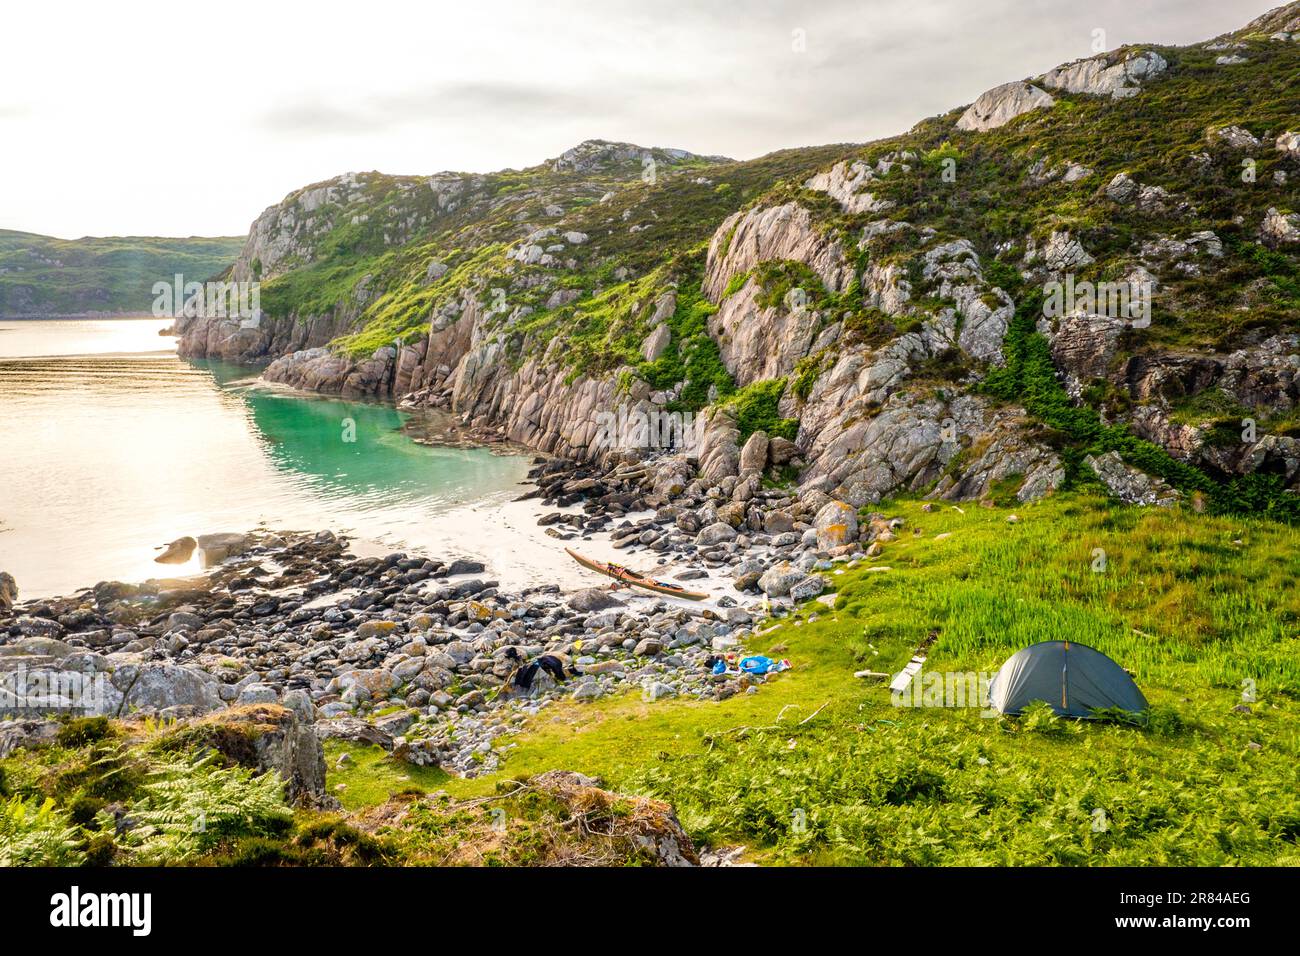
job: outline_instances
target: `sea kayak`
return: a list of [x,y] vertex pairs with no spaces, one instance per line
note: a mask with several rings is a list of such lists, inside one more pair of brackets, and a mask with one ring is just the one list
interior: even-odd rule
[[566,547],[566,552],[580,564],[592,570],[610,577],[624,585],[641,588],[665,595],[696,601],[705,600],[710,596],[706,593],[688,591],[679,585],[646,577],[621,565],[589,559]]

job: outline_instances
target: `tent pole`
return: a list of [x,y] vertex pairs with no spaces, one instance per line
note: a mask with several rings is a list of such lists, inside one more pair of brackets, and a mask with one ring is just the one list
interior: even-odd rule
[[1061,706],[1063,711],[1068,711],[1068,653],[1070,644],[1067,639],[1064,643],[1062,682],[1062,687]]

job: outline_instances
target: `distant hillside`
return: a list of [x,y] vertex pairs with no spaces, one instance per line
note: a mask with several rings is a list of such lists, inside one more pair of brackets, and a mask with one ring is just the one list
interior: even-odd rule
[[152,289],[154,282],[169,281],[178,272],[189,281],[204,281],[225,270],[233,262],[243,242],[242,237],[202,238],[117,237],[68,240],[0,229],[0,318],[90,313],[148,313],[153,300]]

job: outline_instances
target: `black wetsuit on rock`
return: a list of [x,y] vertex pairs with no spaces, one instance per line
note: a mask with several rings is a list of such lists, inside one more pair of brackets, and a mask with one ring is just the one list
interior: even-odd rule
[[[553,654],[544,654],[535,660],[523,664],[517,667],[507,680],[507,686],[524,692],[529,691],[539,670],[543,670],[550,674],[558,683],[566,680],[565,662],[560,656]],[[506,656],[514,660],[520,659],[517,651],[512,647],[507,649]]]

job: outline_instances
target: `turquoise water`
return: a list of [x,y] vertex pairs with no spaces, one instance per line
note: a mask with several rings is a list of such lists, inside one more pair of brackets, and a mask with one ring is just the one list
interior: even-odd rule
[[169,322],[154,320],[0,321],[0,568],[15,575],[23,598],[60,595],[105,579],[133,580],[190,573],[198,567],[154,564],[155,547],[179,536],[265,527],[281,530],[334,529],[379,546],[421,548],[446,537],[447,512],[467,504],[509,500],[519,493],[529,459],[476,449],[431,448],[415,443],[400,431],[407,417],[390,406],[307,397],[259,384],[252,369],[178,359],[173,340],[156,333]]

